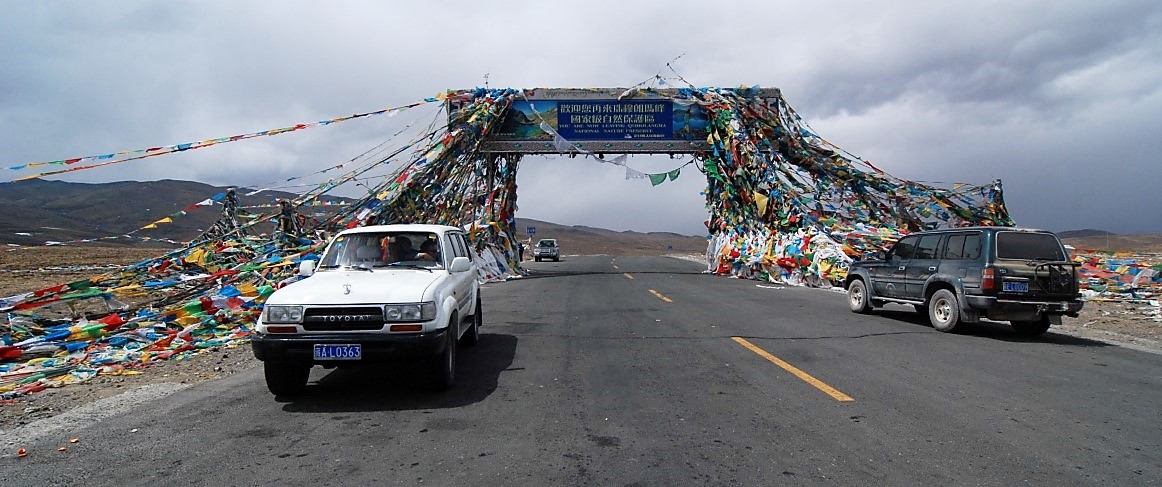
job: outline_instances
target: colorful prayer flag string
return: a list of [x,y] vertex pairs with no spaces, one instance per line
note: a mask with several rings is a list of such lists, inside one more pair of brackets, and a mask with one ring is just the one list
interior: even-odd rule
[[151,157],[207,147],[214,145],[265,136],[272,136],[364,117],[397,112],[445,99],[439,96],[411,104],[341,117],[310,123],[302,123],[287,127],[266,130],[253,133],[208,139],[196,142],[191,142],[98,155],[42,162],[33,162],[9,167],[10,170],[21,170],[52,165],[70,166],[85,162],[102,161],[91,164],[71,167],[65,169],[28,175],[11,180],[13,182],[95,168]]

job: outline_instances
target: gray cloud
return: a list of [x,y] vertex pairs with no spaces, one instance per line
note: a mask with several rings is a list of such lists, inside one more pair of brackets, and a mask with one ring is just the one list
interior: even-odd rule
[[[1020,224],[1058,230],[1093,227],[1125,233],[1162,232],[1157,194],[1162,181],[1156,160],[1162,143],[1162,6],[1153,1],[1073,2],[850,2],[780,5],[776,2],[603,2],[567,7],[551,2],[447,2],[434,6],[355,2],[220,2],[57,2],[8,5],[0,25],[0,164],[5,166],[234,135],[411,103],[442,90],[483,85],[514,87],[628,86],[658,74],[673,76],[664,63],[684,53],[672,66],[697,86],[761,85],[779,88],[804,119],[825,138],[901,177],[929,181],[982,183],[1003,178],[1011,211]],[[580,159],[528,157],[521,164],[518,216],[573,224],[698,234],[704,215],[701,174],[687,166],[679,180],[652,187],[643,180],[625,181],[623,168]],[[393,118],[377,117],[74,173],[63,180],[192,179],[217,184],[259,184],[307,174],[346,161],[381,142],[409,121],[425,126],[434,111],[414,110]],[[630,166],[649,173],[672,169],[677,160],[640,156],[629,159]],[[28,173],[4,170],[8,180]]]

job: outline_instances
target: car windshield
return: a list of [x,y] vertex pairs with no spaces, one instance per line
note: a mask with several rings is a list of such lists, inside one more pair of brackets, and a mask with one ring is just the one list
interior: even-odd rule
[[540,247],[555,247],[556,245],[556,241],[548,240],[541,240],[543,241],[539,241],[537,245]]
[[997,258],[1004,259],[1031,260],[1058,261],[1066,260],[1062,246],[1054,235],[1046,233],[1008,232],[998,232],[996,246]]
[[323,256],[319,265],[319,269],[333,269],[343,267],[369,268],[392,267],[418,267],[426,269],[443,268],[443,262],[438,235],[434,233],[416,232],[368,232],[341,235],[335,238]]

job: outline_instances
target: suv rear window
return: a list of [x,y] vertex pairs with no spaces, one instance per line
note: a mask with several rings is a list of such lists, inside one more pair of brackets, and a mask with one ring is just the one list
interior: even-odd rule
[[975,260],[980,257],[981,237],[981,233],[973,233],[971,234],[955,234],[949,236],[945,249],[944,258],[947,259],[958,260],[962,259],[969,260]]
[[1066,259],[1059,241],[1052,234],[1040,233],[1012,232],[999,232],[995,235],[997,239],[996,250],[998,259],[1040,260],[1062,261]]

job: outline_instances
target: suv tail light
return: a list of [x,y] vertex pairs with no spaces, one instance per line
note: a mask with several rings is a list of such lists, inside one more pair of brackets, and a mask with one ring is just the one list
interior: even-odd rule
[[983,268],[981,276],[981,287],[982,291],[992,291],[996,289],[996,277],[994,268]]

